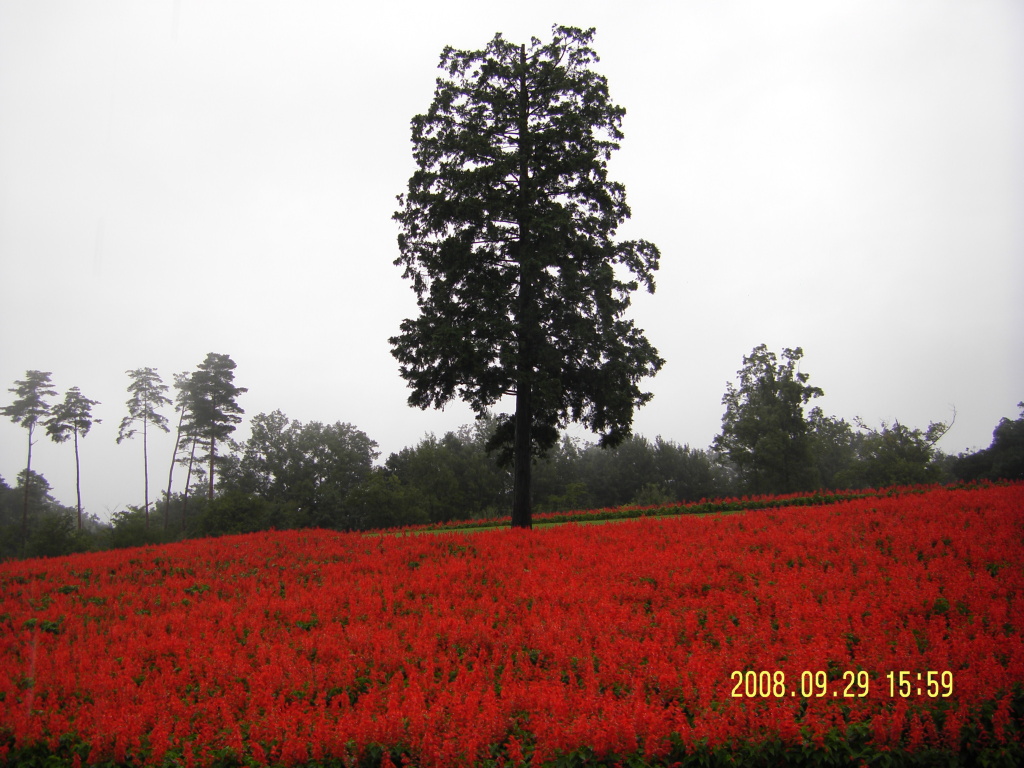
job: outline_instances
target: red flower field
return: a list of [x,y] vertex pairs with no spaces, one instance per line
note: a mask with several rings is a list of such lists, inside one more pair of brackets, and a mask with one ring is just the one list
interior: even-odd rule
[[276,532],[61,558],[0,564],[0,764],[51,753],[69,764],[196,765],[413,764],[423,766],[580,764],[589,759],[654,764],[768,748],[790,752],[911,753],[934,748],[1016,756],[1024,726],[1024,485],[945,489],[710,517],[652,518],[598,525],[568,525],[546,530],[375,536],[318,531]]

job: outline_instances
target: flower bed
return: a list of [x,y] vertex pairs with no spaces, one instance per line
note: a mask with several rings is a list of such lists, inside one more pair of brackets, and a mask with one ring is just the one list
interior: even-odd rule
[[0,763],[196,765],[375,765],[406,760],[422,766],[608,763],[664,765],[792,756],[824,761],[926,754],[1020,758],[1024,710],[1024,485],[855,498],[825,506],[786,506],[721,517],[651,518],[603,526],[375,538],[323,531],[277,532],[0,565]]

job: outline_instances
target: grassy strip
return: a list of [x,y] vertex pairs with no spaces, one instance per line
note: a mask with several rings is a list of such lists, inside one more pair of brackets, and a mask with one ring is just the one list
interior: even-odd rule
[[[568,520],[543,520],[532,525],[534,530],[543,530],[555,528],[566,524],[595,525],[619,522],[640,518],[649,518],[667,519],[683,517],[702,517],[717,515],[742,514],[747,508],[717,512],[701,512],[687,513],[671,511],[663,514],[647,514]],[[484,521],[484,524],[476,524],[470,520],[466,526],[453,525],[442,527],[430,527],[423,529],[405,529],[368,532],[364,535],[393,535],[397,536],[408,535],[453,533],[472,533],[499,530],[508,530],[511,522],[495,523],[493,519]]]
[[[827,505],[862,498],[875,498],[913,492],[923,492],[932,486],[844,492],[842,491],[785,496],[728,498],[647,506],[627,505],[621,507],[534,514],[533,528],[540,528],[569,523],[590,523],[650,517],[677,517],[685,515],[698,516],[791,506],[810,506]],[[393,534],[490,530],[508,528],[511,523],[511,516],[497,518],[481,518],[373,531],[374,535],[384,533]]]
[[[879,498],[922,493],[942,487],[953,489],[977,489],[1006,483],[957,483],[946,486],[936,485],[898,486],[879,489],[865,489],[846,491],[817,491],[810,493],[781,496],[757,496],[673,503],[649,506],[627,505],[621,507],[534,514],[533,528],[538,528],[567,523],[601,522],[648,517],[676,517],[686,515],[706,515],[795,506],[825,506],[863,498]],[[507,528],[512,524],[510,515],[497,518],[486,518],[411,526],[368,532],[374,535],[406,533],[491,530]]]

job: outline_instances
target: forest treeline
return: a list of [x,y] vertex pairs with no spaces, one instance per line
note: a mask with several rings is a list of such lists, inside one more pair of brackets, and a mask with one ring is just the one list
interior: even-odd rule
[[[45,476],[26,466],[13,487],[0,477],[0,558],[42,556],[260,530],[314,527],[359,530],[509,515],[513,485],[512,472],[487,448],[502,420],[491,413],[443,436],[432,434],[381,461],[378,443],[352,423],[297,422],[280,411],[254,415],[246,441],[231,440],[230,434],[241,419],[236,397],[247,390],[233,385],[234,364],[228,356],[211,354],[194,373],[176,375],[174,403],[153,368],[130,371],[129,398],[119,440],[141,436],[150,428],[176,431],[176,446],[165,489],[150,491],[147,469],[145,504],[117,512],[106,522],[54,499]],[[821,393],[796,366],[803,351],[786,349],[780,357],[761,345],[745,358],[736,383],[727,383],[722,431],[706,450],[664,439],[633,435],[612,449],[565,435],[533,466],[533,503],[539,512],[692,501],[714,497],[986,479],[1024,479],[1024,402],[1017,420],[1003,418],[995,428],[989,449],[954,456],[943,453],[936,444],[950,426],[939,421],[921,430],[897,422],[871,426],[858,419],[851,423],[806,406]],[[33,426],[47,428],[54,439],[67,434],[54,426],[70,420],[66,412],[42,409]],[[81,411],[68,428],[77,440],[84,426]],[[160,412],[174,404],[174,422]],[[176,467],[181,478],[176,491],[172,483]],[[76,388],[65,401],[82,398]],[[14,405],[2,411],[14,420]]]

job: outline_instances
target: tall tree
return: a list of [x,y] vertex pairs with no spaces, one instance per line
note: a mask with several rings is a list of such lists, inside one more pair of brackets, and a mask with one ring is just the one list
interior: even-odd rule
[[615,242],[616,229],[630,216],[623,185],[608,179],[607,164],[620,139],[624,109],[611,103],[606,79],[590,68],[599,58],[590,46],[595,31],[555,26],[551,42],[515,45],[497,34],[483,51],[443,50],[434,99],[426,113],[412,118],[413,155],[418,166],[394,216],[400,227],[398,260],[418,297],[419,317],[402,321],[400,334],[389,341],[411,390],[410,405],[439,407],[459,396],[480,415],[508,394],[515,397],[514,416],[504,416],[490,447],[514,467],[512,526],[531,526],[531,460],[558,442],[558,429],[577,421],[600,435],[601,446],[615,446],[630,434],[634,410],[653,396],[639,389],[639,379],[656,374],[664,362],[639,328],[623,317],[640,280],[651,293],[660,252],[646,240]]
[[45,398],[56,396],[57,392],[51,385],[51,373],[28,369],[25,380],[15,381],[15,387],[8,390],[16,395],[15,402],[0,409],[0,413],[10,418],[14,423],[25,427],[28,433],[28,447],[25,474],[22,528],[22,547],[27,542],[29,497],[32,477],[31,464],[34,428],[41,420],[49,414],[50,407]]
[[[195,412],[199,395],[196,388],[201,381],[201,377],[197,377],[195,372],[186,372],[175,376],[175,386],[178,390],[176,401],[180,410],[179,415],[178,437],[173,458],[186,469],[186,477],[182,495],[181,522],[182,531],[186,531],[188,504],[195,476],[197,486],[203,484],[206,472],[201,465],[202,456],[197,455],[202,437]],[[188,445],[187,454],[178,457],[178,452],[183,449],[182,441]],[[173,474],[173,462],[169,475],[169,484]]]
[[87,435],[94,423],[101,423],[100,419],[92,417],[91,408],[99,402],[83,396],[78,387],[72,387],[66,392],[64,400],[52,409],[50,418],[46,422],[47,432],[56,443],[63,443],[73,436],[74,440],[76,470],[77,530],[82,531],[82,512],[80,474],[79,438]]
[[209,476],[209,498],[213,500],[215,481],[215,467],[217,444],[226,440],[240,422],[244,411],[236,402],[236,397],[249,390],[233,385],[236,363],[227,355],[210,352],[190,378],[187,388],[188,407],[192,415],[191,421],[194,434],[208,446]]
[[141,425],[143,438],[144,468],[144,505],[147,528],[149,524],[148,440],[148,429],[150,425],[168,433],[167,418],[157,410],[170,404],[171,400],[164,394],[168,389],[155,369],[147,367],[126,371],[131,380],[127,390],[132,395],[127,402],[128,414],[121,422],[116,442],[120,444],[123,440],[132,438],[138,431],[137,425]]
[[808,424],[802,409],[809,400],[824,394],[820,388],[808,385],[809,375],[798,370],[799,361],[804,354],[801,348],[783,350],[781,364],[776,354],[761,343],[745,358],[739,374],[739,387],[729,382],[722,402],[727,406],[722,419],[722,432],[714,438],[714,447],[724,452],[736,466],[745,490],[756,493],[780,493],[813,488],[817,482]]

